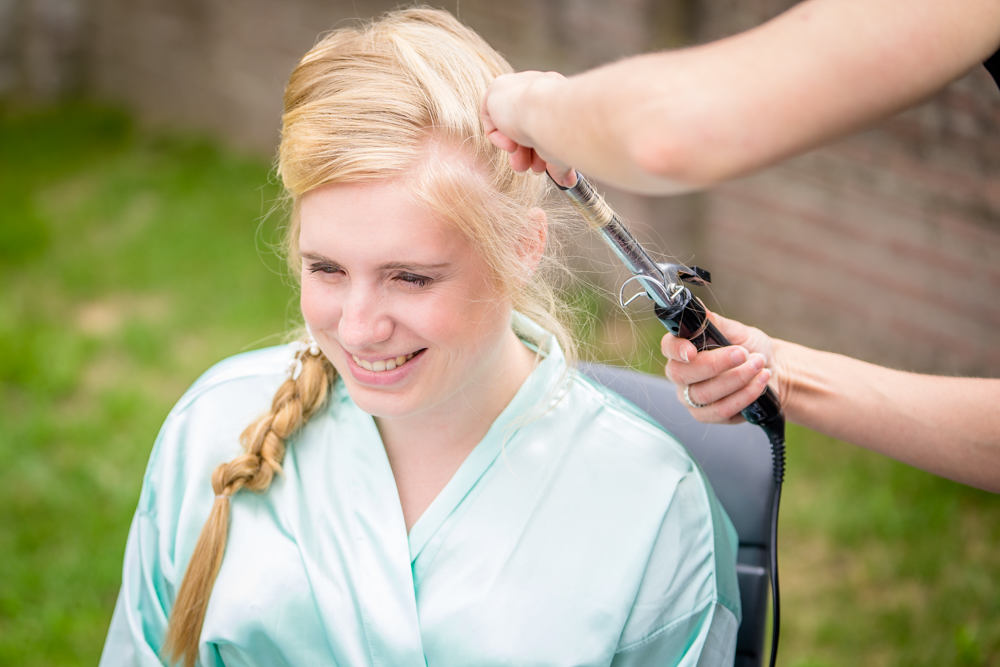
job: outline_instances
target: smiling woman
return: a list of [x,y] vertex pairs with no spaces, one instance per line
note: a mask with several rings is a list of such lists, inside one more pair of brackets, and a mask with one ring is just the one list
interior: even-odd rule
[[268,665],[574,665],[731,664],[740,612],[735,572],[736,535],[703,476],[680,445],[623,400],[575,374],[574,350],[550,276],[560,268],[550,249],[543,178],[511,172],[502,153],[486,140],[478,115],[479,99],[491,81],[510,67],[474,33],[443,11],[412,9],[392,13],[363,28],[333,31],[303,58],[287,85],[279,170],[293,205],[287,248],[289,261],[301,282],[301,307],[309,336],[290,346],[247,353],[222,362],[203,376],[171,412],[154,447],[126,550],[123,582],[101,664]]
[[[355,405],[375,418],[396,480],[407,530],[431,503],[534,369],[535,355],[518,338],[511,327],[512,306],[469,239],[456,232],[415,199],[405,179],[325,185],[304,195],[299,203],[302,313],[325,357],[334,365]],[[537,263],[544,245],[544,218],[536,215],[527,222],[538,227],[536,242],[521,250],[532,264]]]

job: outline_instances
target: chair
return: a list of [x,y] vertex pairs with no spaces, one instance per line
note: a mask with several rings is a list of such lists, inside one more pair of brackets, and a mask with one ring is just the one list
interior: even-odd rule
[[708,425],[697,422],[677,399],[675,386],[665,379],[626,369],[582,362],[580,369],[584,374],[638,406],[677,438],[695,458],[707,476],[719,500],[732,520],[739,536],[737,572],[742,604],[743,619],[738,632],[735,667],[761,667],[770,657],[764,655],[764,641],[768,612],[768,591],[770,580],[770,536],[772,503],[775,486],[772,474],[771,446],[762,430],[749,424],[732,425]]

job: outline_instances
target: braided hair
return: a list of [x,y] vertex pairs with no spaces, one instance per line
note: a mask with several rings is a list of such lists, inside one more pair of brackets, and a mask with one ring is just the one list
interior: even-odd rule
[[216,495],[210,514],[201,532],[174,604],[163,648],[164,654],[174,661],[181,660],[186,667],[192,667],[196,661],[198,643],[212,588],[221,566],[227,539],[231,496],[242,488],[260,492],[268,488],[275,473],[280,473],[287,439],[324,406],[336,374],[333,365],[314,347],[303,345],[296,358],[302,369],[281,384],[274,397],[269,411],[247,426],[239,437],[245,453],[217,466],[212,475],[212,485]]

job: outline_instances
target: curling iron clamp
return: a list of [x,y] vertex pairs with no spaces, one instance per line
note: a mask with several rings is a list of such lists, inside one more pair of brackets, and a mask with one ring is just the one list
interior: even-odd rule
[[[691,340],[698,351],[730,346],[730,342],[708,318],[705,306],[684,283],[703,286],[710,284],[710,274],[707,270],[671,263],[656,263],[630,232],[621,218],[592,187],[578,171],[576,183],[570,187],[563,186],[551,179],[593,229],[601,236],[633,275],[619,289],[619,303],[623,308],[643,294],[654,302],[655,315],[672,335]],[[747,421],[762,428],[771,443],[775,489],[772,504],[771,539],[770,549],[773,613],[771,665],[775,665],[780,623],[777,570],[777,517],[784,472],[785,417],[775,391],[768,386],[761,396],[740,412]],[[624,296],[625,287],[634,280],[644,289],[625,301]]]

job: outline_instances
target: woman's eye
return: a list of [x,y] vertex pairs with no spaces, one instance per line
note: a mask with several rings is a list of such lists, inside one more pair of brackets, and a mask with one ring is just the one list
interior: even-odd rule
[[317,273],[334,274],[340,271],[339,267],[333,265],[325,264],[313,264],[308,269],[310,273],[315,274]]
[[405,273],[397,275],[396,279],[410,286],[423,288],[431,282],[431,279],[426,277],[414,274]]

